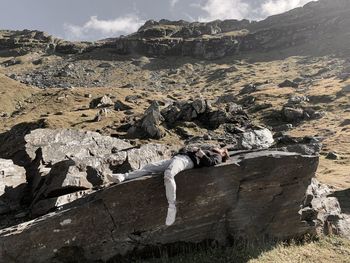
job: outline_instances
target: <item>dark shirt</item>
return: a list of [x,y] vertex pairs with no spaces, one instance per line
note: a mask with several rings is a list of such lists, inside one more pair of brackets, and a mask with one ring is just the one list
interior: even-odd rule
[[207,167],[208,167],[223,163],[222,162],[222,156],[219,154],[213,151],[207,150],[202,151],[205,153],[202,157],[200,157],[196,155],[196,152],[188,151],[178,153],[180,154],[184,154],[190,157],[194,164],[194,168]]

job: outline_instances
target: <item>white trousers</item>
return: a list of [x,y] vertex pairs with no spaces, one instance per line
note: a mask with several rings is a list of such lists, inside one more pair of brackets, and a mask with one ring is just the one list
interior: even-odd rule
[[159,161],[154,163],[150,163],[146,165],[139,170],[124,174],[125,179],[132,179],[140,177],[154,173],[164,173],[164,183],[166,192],[166,196],[170,207],[175,207],[176,203],[176,189],[175,176],[182,171],[192,169],[194,165],[191,159],[186,155],[175,155],[172,159]]

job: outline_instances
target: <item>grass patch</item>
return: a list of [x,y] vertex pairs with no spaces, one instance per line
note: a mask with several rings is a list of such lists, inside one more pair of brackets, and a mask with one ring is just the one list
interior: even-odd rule
[[211,247],[183,248],[183,250],[174,256],[170,256],[168,252],[162,252],[162,256],[158,258],[146,259],[140,259],[132,262],[145,263],[211,263],[218,262],[223,263],[227,262],[242,263],[293,263],[315,263],[313,262],[324,263],[328,262],[337,263],[346,263],[350,262],[350,240],[344,239],[337,237],[323,237],[317,240],[298,242],[287,242],[267,243],[258,245],[248,244],[235,244],[231,247],[222,248],[218,247]]

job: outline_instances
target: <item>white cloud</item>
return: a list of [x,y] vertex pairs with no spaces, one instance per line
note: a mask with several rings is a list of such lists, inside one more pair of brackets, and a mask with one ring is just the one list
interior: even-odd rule
[[172,9],[179,1],[180,0],[170,0],[170,5]]
[[114,37],[118,36],[122,34],[129,34],[137,31],[140,26],[144,24],[144,21],[137,16],[132,14],[119,17],[113,20],[101,20],[96,16],[92,16],[83,26],[68,24],[64,24],[65,38],[72,40],[93,40],[110,37]]
[[311,0],[269,0],[265,2],[264,2],[261,7],[262,11],[265,15],[273,15],[282,13],[294,8],[302,6],[309,2],[313,1]]
[[225,19],[242,19],[246,17],[249,13],[250,9],[250,5],[244,1],[238,0],[207,0],[202,4],[198,6],[207,13],[207,15],[198,19],[201,21],[210,21],[218,19],[224,20]]

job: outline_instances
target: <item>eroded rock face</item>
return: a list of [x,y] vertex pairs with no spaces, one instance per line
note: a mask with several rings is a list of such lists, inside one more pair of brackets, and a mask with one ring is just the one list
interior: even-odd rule
[[122,173],[138,169],[150,162],[153,162],[169,158],[171,153],[168,147],[158,144],[152,144],[144,145],[138,148],[133,147],[126,142],[119,139],[101,135],[97,133],[71,130],[62,130],[40,129],[34,131],[25,137],[27,143],[26,147],[28,155],[32,158],[32,166],[28,175],[31,189],[32,199],[30,212],[33,217],[44,214],[66,203],[77,199],[94,189],[98,188],[109,182],[104,176],[108,173],[117,172]]
[[132,145],[122,140],[107,136],[103,136],[95,132],[72,130],[64,129],[60,130],[44,129],[38,129],[25,136],[27,154],[34,160],[36,156],[36,151],[41,148],[42,154],[42,161],[46,164],[53,164],[66,159],[66,156],[78,158],[82,159],[86,157],[93,156],[101,157],[107,154],[111,154],[112,150],[117,151],[132,147]]
[[21,167],[14,164],[12,160],[0,159],[0,214],[8,213],[17,209],[21,201],[25,194],[25,190],[27,186],[26,177],[26,173],[25,169]]
[[163,127],[161,125],[164,119],[160,112],[159,106],[157,102],[155,101],[154,101],[145,112],[142,118],[133,126],[128,130],[128,135],[131,137],[147,138],[160,139],[165,136],[165,132]]
[[313,178],[311,183],[307,190],[303,206],[304,206],[300,213],[303,219],[317,226],[317,231],[322,234],[331,235],[339,235],[350,238],[350,222],[349,205],[347,201],[343,203],[341,199],[342,195],[341,192],[345,192],[345,198],[349,196],[348,190],[342,191],[336,191],[332,190],[327,186],[318,182],[317,179]]
[[[108,260],[119,254],[123,255],[140,250],[146,245],[155,246],[177,242],[198,242],[208,239],[218,240],[223,243],[228,236],[248,238],[254,238],[266,236],[283,239],[316,232],[316,226],[301,217],[300,207],[305,198],[305,194],[318,165],[318,157],[276,151],[239,154],[232,158],[232,163],[210,168],[188,170],[177,175],[178,214],[175,224],[169,228],[164,226],[167,207],[162,176],[147,177],[123,183],[91,194],[65,206],[59,211],[30,222],[0,231],[0,254],[5,261],[16,255],[18,259],[28,262],[46,262],[54,257],[62,260],[69,255],[63,251],[78,253],[84,258],[90,260]],[[87,220],[95,223],[88,225]]]

